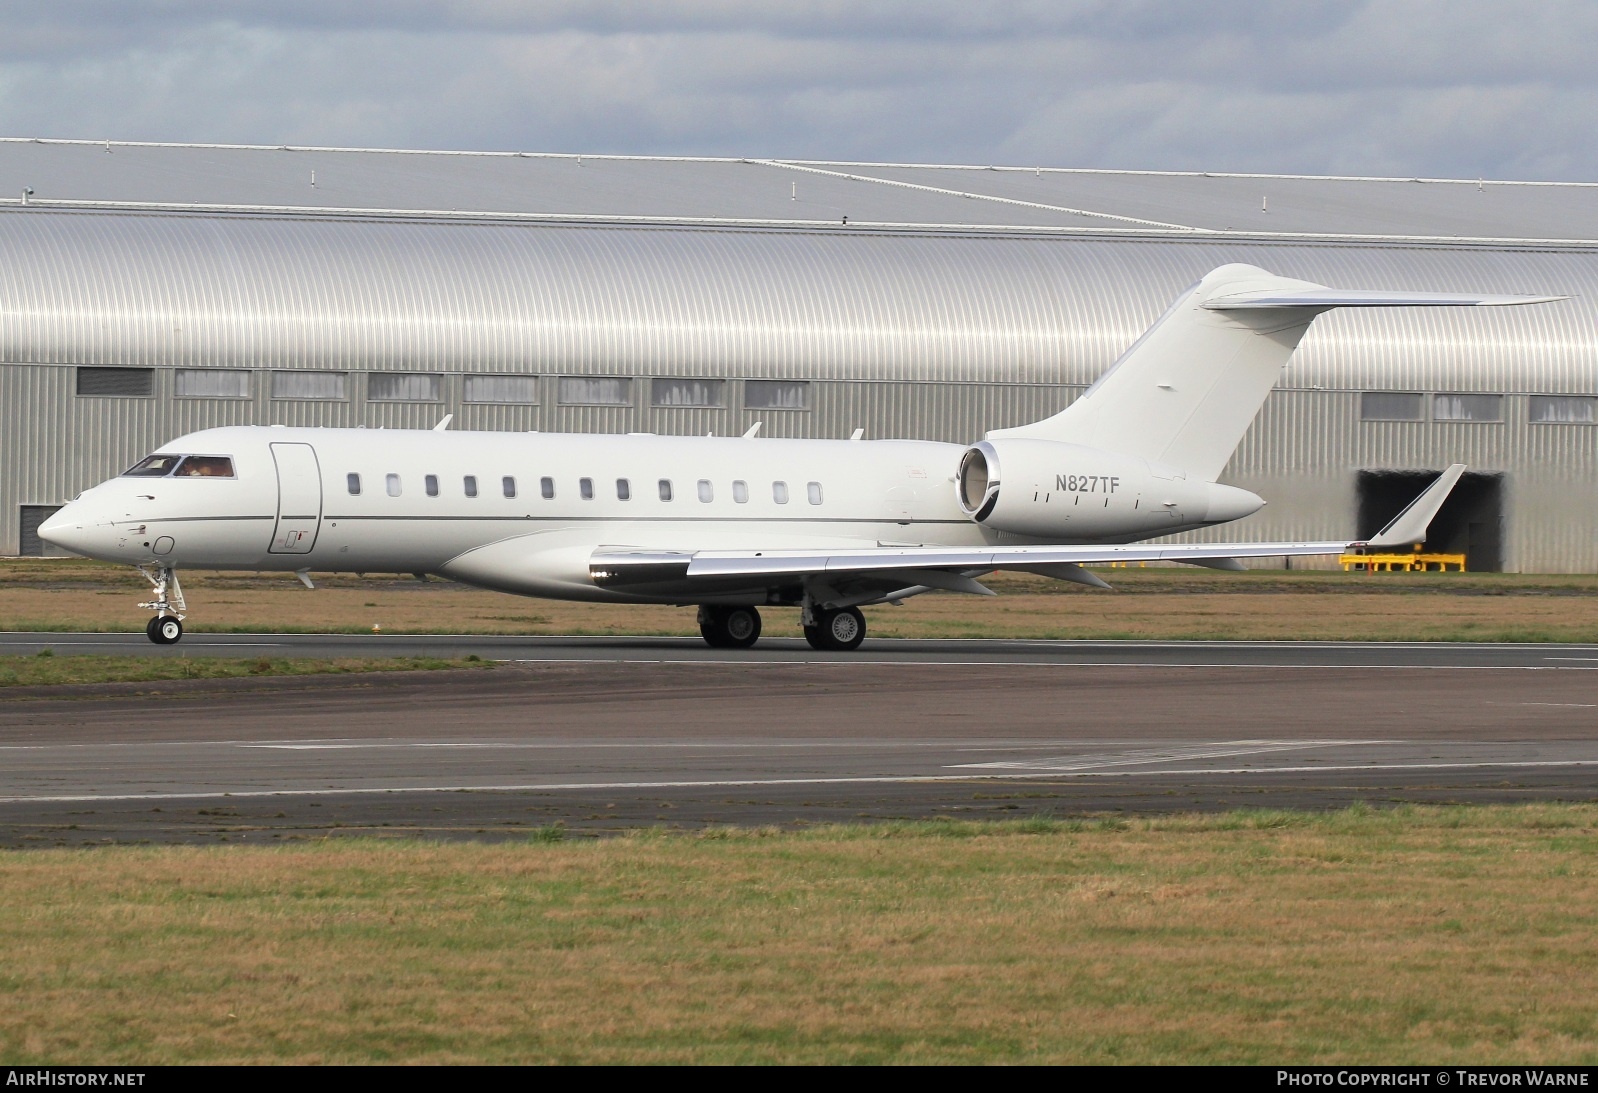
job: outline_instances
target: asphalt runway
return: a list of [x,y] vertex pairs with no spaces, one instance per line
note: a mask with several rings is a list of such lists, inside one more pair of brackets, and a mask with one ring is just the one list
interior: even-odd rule
[[[740,654],[673,639],[193,635],[175,650],[192,655],[346,656],[384,652],[503,660],[494,669],[10,689],[0,712],[0,845],[37,846],[122,841],[274,841],[347,833],[514,839],[556,822],[574,833],[609,833],[643,826],[792,825],[901,818],[996,818],[1405,802],[1595,800],[1598,789],[1598,646],[1251,643],[872,641],[854,654],[818,654],[798,642],[774,641]],[[136,635],[0,635],[4,651],[173,653]]]

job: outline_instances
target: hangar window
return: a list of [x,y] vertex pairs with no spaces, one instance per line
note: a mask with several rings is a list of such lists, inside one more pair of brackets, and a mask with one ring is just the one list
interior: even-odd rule
[[735,480],[732,485],[733,500],[739,504],[747,503],[749,499],[749,494],[747,482],[740,480]]
[[651,381],[651,402],[655,407],[720,407],[724,405],[724,381],[715,379],[657,378]]
[[585,477],[579,479],[579,490],[581,499],[586,500],[590,500],[594,499],[593,479]]
[[631,495],[629,479],[620,478],[616,480],[616,489],[617,499],[625,501],[630,499]]
[[697,484],[697,494],[699,501],[707,503],[712,502],[714,496],[712,483],[708,480],[699,480]]
[[436,498],[439,494],[439,480],[437,475],[429,474],[424,477],[424,488],[427,496]]
[[540,488],[541,496],[546,500],[555,498],[555,487],[554,480],[550,477],[545,476],[540,479]]
[[468,403],[538,404],[538,377],[526,375],[468,375],[464,377],[462,401]]
[[369,401],[440,402],[441,379],[440,375],[419,373],[389,373],[378,372],[367,375],[367,397]]
[[1362,421],[1419,421],[1423,419],[1424,409],[1423,396],[1417,392],[1384,392],[1364,392],[1361,397],[1360,414]]
[[1439,393],[1433,396],[1433,421],[1482,422],[1501,422],[1503,418],[1501,394]]
[[389,496],[394,497],[401,496],[402,491],[400,475],[393,473],[388,473],[385,478],[386,491]]
[[271,383],[271,398],[282,400],[301,400],[346,401],[348,397],[347,390],[347,373],[326,371],[273,371]]
[[361,476],[357,473],[348,473],[346,477],[348,493],[353,496],[361,494]]
[[1598,398],[1587,396],[1569,396],[1531,395],[1529,406],[1529,420],[1533,423],[1584,424],[1598,424]]
[[823,497],[822,492],[822,485],[818,482],[809,482],[807,486],[807,494],[810,505],[818,505],[822,504]]
[[746,380],[744,384],[744,406],[749,409],[776,410],[806,410],[810,408],[809,391],[810,384],[805,381],[775,380]]
[[478,496],[478,488],[476,476],[472,475],[468,475],[463,477],[463,487],[464,495],[469,498],[474,498]]
[[251,373],[244,369],[178,369],[175,373],[175,396],[179,398],[246,399],[251,397]]
[[671,480],[661,479],[658,483],[658,494],[661,501],[668,502],[672,500],[673,496],[673,489]]
[[154,370],[146,368],[94,367],[78,367],[76,371],[76,394],[80,396],[107,397],[153,397]]
[[559,382],[558,399],[562,405],[630,406],[632,402],[631,379],[626,377],[562,377]]
[[510,476],[506,476],[502,478],[502,492],[504,497],[509,498],[515,498],[517,494],[516,481],[514,477]]
[[789,500],[789,490],[786,482],[782,481],[773,481],[773,499],[776,504],[783,505],[787,504]]

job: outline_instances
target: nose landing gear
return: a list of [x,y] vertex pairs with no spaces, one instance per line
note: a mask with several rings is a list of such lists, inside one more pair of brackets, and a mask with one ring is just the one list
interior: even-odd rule
[[135,567],[152,584],[155,599],[139,604],[143,608],[157,612],[147,625],[146,632],[151,641],[158,644],[174,644],[181,639],[183,632],[182,620],[186,609],[186,603],[174,568],[167,566],[140,566]]

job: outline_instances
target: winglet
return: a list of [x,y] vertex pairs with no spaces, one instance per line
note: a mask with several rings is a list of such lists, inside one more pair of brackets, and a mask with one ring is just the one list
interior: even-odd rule
[[453,414],[447,414],[433,427],[433,431],[446,431],[453,418]]
[[1453,464],[1376,535],[1364,545],[1372,547],[1408,546],[1425,542],[1429,526],[1466,469],[1464,464]]

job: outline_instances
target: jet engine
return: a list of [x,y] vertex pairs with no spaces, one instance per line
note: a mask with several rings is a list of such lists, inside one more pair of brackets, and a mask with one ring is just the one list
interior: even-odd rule
[[1236,520],[1257,511],[1266,502],[1249,491],[1212,482],[1189,481],[1183,472],[1135,457],[1078,445],[1045,440],[1002,438],[976,443],[963,454],[955,481],[960,508],[978,524],[1003,532],[1054,541],[1140,538]]

